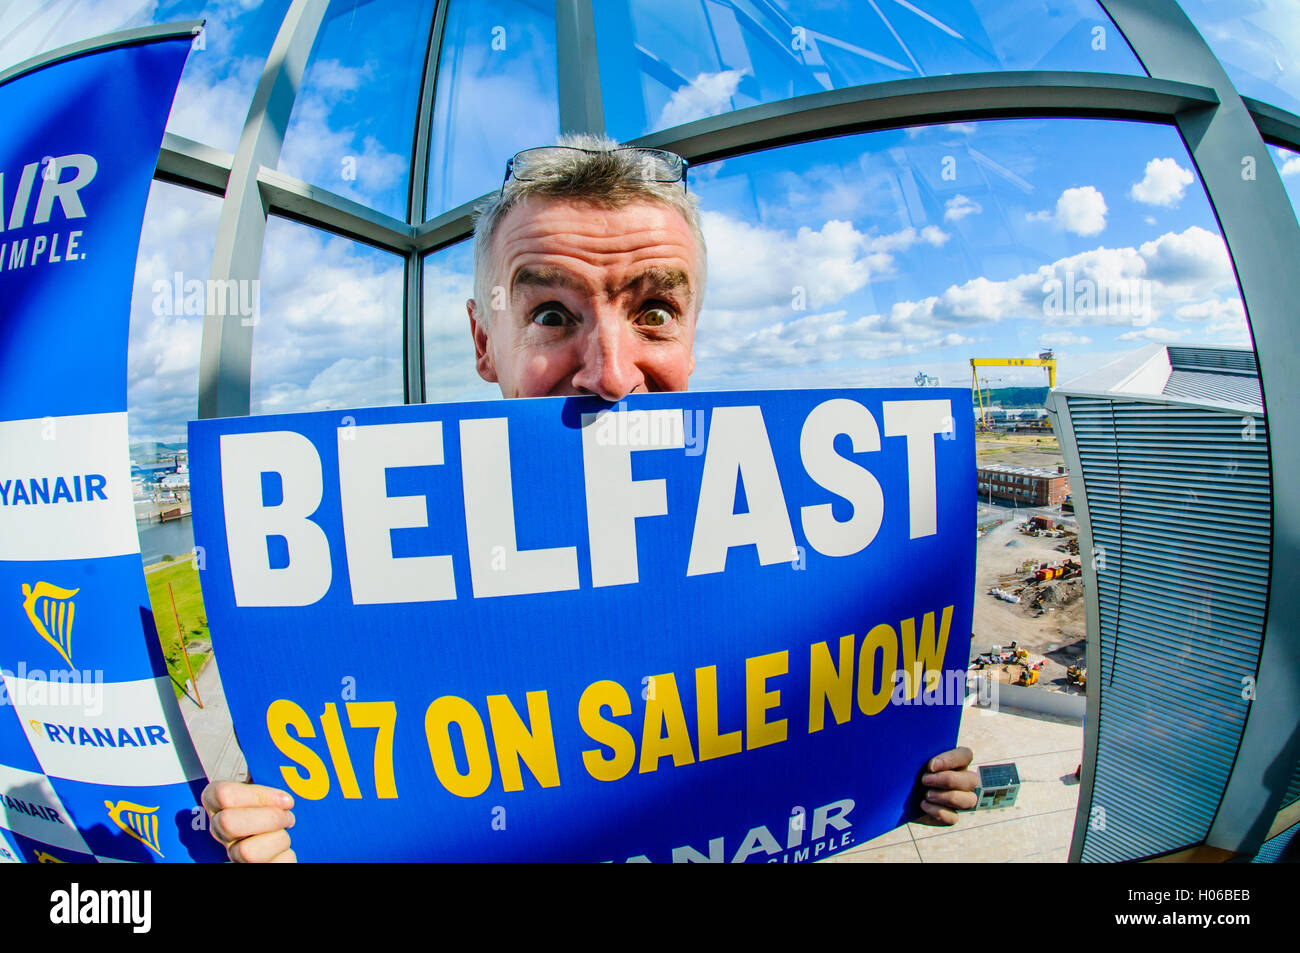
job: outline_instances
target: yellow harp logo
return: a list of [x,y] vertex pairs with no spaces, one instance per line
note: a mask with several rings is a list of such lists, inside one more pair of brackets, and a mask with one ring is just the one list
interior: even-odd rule
[[38,863],[66,863],[55,856],[46,852],[38,850],[34,850],[34,855]]
[[160,806],[148,807],[123,800],[119,800],[116,805],[109,801],[104,802],[110,818],[120,829],[152,850],[163,858],[158,839],[158,819],[156,813]]
[[59,652],[71,668],[70,645],[75,606],[71,600],[80,590],[67,590],[39,580],[34,587],[24,582],[22,588],[24,598],[23,607],[31,623],[39,635]]

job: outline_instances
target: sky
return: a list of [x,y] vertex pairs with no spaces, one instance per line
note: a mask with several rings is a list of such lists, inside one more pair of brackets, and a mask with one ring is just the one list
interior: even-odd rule
[[[696,389],[911,384],[918,371],[966,387],[971,357],[1030,356],[1053,347],[1063,382],[1150,342],[1248,344],[1249,338],[1226,249],[1183,142],[1169,127],[1113,121],[1054,119],[950,124],[837,138],[691,167],[689,187],[701,200],[710,271],[697,338]],[[609,131],[622,136],[819,90],[961,68],[1087,68],[1132,73],[1141,69],[1115,32],[1097,50],[1094,0],[879,1],[879,19],[847,18],[830,2],[777,3],[784,16],[756,25],[715,4],[707,24],[696,0],[600,4],[597,25],[600,62],[638,65],[604,70],[603,93]],[[253,412],[336,409],[401,401],[401,259],[295,223],[273,220],[266,235],[253,363]],[[414,111],[431,1],[335,2],[311,58],[286,136],[280,170],[404,219]],[[497,187],[510,152],[549,141],[556,130],[553,2],[512,0],[490,8],[463,2],[451,8],[447,33],[459,46],[441,59],[429,216]],[[84,36],[145,23],[207,17],[204,41],[191,55],[167,129],[231,152],[287,0],[16,0],[0,10],[0,67]],[[201,316],[169,313],[175,284],[209,276],[220,199],[155,182],[146,213],[131,310],[128,395],[132,441],[180,440],[196,405]],[[1188,0],[1187,9],[1246,93],[1290,106],[1300,35],[1278,0],[1254,3],[1249,16],[1228,16],[1226,4]],[[463,242],[425,260],[425,373],[431,400],[478,399],[497,396],[474,372],[464,301],[472,285],[469,245]],[[989,369],[991,386],[1046,383],[1041,369]],[[1294,205],[1300,198],[1300,156],[1272,149]],[[1084,314],[1062,302],[1089,289],[1127,297]]]

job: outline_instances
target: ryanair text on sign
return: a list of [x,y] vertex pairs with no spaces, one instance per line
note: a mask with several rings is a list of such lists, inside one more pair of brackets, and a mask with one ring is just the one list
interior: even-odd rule
[[[205,548],[204,595],[235,721],[256,780],[289,788],[298,798],[295,844],[303,858],[816,859],[867,839],[902,822],[923,761],[953,745],[964,692],[973,587],[975,481],[971,422],[958,391],[810,391],[644,395],[610,407],[588,397],[438,405],[191,423],[196,542]],[[592,819],[592,830],[573,836],[572,811]]]
[[46,690],[46,683],[7,675],[5,681],[8,699],[24,725],[28,741],[48,776],[92,783],[140,785],[181,784],[204,775],[182,723],[166,695],[172,693],[170,677],[94,684],[95,706],[70,707],[60,695]]
[[139,552],[131,488],[125,413],[107,413],[8,421],[0,421],[0,559],[78,559],[120,555]]
[[[136,34],[107,36],[69,56],[25,63],[0,80],[0,308],[0,734],[0,837],[6,858],[51,864],[111,860],[177,862],[220,857],[208,832],[190,829],[204,774],[182,719],[158,639],[140,560],[129,458],[126,401],[128,331],[140,233],[166,122],[193,37],[193,24]],[[75,886],[62,922],[97,922],[96,907],[77,902]]]

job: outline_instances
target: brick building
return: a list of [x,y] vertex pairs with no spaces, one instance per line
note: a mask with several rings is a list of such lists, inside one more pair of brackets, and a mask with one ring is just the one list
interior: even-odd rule
[[977,467],[977,480],[980,500],[1013,503],[1023,506],[1056,506],[1063,502],[1070,493],[1069,479],[1064,467],[1053,468],[1018,466],[1003,464],[988,464]]

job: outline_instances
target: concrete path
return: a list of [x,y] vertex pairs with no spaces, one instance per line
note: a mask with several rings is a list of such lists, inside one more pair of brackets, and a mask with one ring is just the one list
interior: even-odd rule
[[964,712],[957,744],[971,748],[976,757],[973,766],[1014,762],[1022,784],[1014,807],[962,812],[953,828],[913,822],[825,861],[847,863],[896,862],[1066,862],[1073,831],[1079,788],[1073,774],[1082,757],[1083,727],[1080,720],[1004,707],[995,711],[968,705]]
[[190,697],[182,697],[178,702],[201,761],[210,779],[248,780],[248,771],[244,758],[236,740],[222,685],[216,660],[214,655],[207,662],[197,677],[199,696],[204,706],[201,710]]

